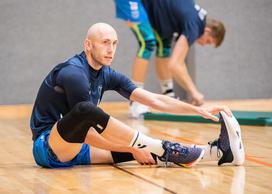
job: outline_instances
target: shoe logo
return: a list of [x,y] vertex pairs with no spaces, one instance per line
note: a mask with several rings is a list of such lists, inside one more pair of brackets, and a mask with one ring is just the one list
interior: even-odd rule
[[143,148],[147,147],[147,145],[145,145],[137,144],[138,148],[142,149]]

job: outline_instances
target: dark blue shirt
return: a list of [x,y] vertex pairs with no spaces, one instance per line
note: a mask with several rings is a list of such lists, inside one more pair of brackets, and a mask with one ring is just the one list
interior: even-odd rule
[[114,90],[123,96],[128,99],[133,91],[136,87],[127,77],[122,74],[115,71],[107,66],[103,66],[99,71],[95,70],[88,64],[85,53],[83,51],[81,54],[73,57],[65,62],[58,65],[49,73],[42,83],[37,95],[32,112],[30,123],[34,140],[45,130],[50,130],[55,123],[63,116],[69,112],[73,107],[76,104],[83,101],[91,101],[95,106],[99,104],[105,91],[110,90]]
[[194,41],[201,36],[204,32],[206,15],[207,13],[206,11],[195,4],[193,0],[142,0],[152,26],[158,33],[162,39],[172,39],[174,33],[178,33],[178,36],[183,35],[187,38],[189,45],[193,44]]

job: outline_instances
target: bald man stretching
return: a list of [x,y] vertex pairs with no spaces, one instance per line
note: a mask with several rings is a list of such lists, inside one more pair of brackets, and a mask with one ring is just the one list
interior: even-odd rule
[[[117,45],[117,34],[112,27],[104,23],[97,23],[89,28],[84,44],[84,52],[69,59],[53,68],[44,80],[37,95],[31,118],[31,127],[33,135],[33,154],[37,164],[44,167],[51,168],[70,167],[74,165],[85,165],[103,163],[118,163],[135,159],[141,164],[155,164],[157,160],[174,163],[186,167],[191,167],[201,160],[219,160],[219,165],[225,163],[242,164],[244,160],[243,152],[238,145],[242,145],[239,126],[234,128],[228,124],[229,120],[236,121],[228,107],[217,106],[206,109],[194,106],[163,95],[155,94],[136,87],[127,77],[115,71],[109,67],[113,59]],[[208,119],[219,121],[215,115],[221,111],[221,131],[219,139],[210,143],[206,146],[184,146],[178,143],[151,138],[113,118],[98,107],[103,94],[106,90],[114,90],[126,98],[152,107],[165,112],[179,114],[198,114]],[[219,151],[222,157],[217,156]]]

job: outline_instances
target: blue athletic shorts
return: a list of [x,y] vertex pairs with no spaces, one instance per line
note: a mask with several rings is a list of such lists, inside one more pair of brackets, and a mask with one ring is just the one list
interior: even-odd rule
[[159,57],[165,58],[166,57],[170,57],[172,50],[172,43],[173,37],[171,38],[161,38],[161,36],[159,35],[155,29],[153,29],[154,34],[155,36],[157,47],[156,52],[156,56]]
[[122,19],[126,21],[137,22],[144,22],[148,21],[148,17],[146,12],[142,4],[141,0],[114,0],[115,4],[116,12],[116,17]]
[[156,45],[156,43],[155,36],[154,36],[152,28],[149,22],[143,22],[133,25],[131,28],[131,30],[135,36],[140,46],[137,55],[138,57],[143,58],[149,60],[152,54],[153,50]]
[[141,22],[143,23],[139,23],[132,26],[131,29],[139,43],[140,47],[137,54],[138,57],[143,58],[149,60],[152,54],[154,48],[156,43],[156,56],[159,57],[165,58],[166,57],[170,57],[172,50],[172,42],[173,38],[161,38],[160,36],[154,28],[153,30],[149,22]]
[[87,144],[83,144],[83,145],[80,151],[75,158],[70,161],[66,162],[60,162],[57,158],[48,144],[48,139],[50,132],[50,130],[46,130],[36,139],[33,145],[33,155],[35,160],[37,164],[43,167],[50,168],[54,168],[71,167],[75,165],[88,165],[91,163],[90,156],[90,146]]

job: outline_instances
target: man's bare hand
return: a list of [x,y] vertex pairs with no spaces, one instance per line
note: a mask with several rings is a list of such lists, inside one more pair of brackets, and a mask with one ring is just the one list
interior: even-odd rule
[[219,121],[219,118],[214,115],[218,114],[220,111],[224,111],[227,115],[231,117],[232,115],[232,113],[230,109],[226,106],[213,106],[209,107],[201,107],[199,108],[199,112],[201,116],[207,119],[210,119],[217,122]]
[[197,106],[201,106],[204,102],[204,95],[202,93],[198,92],[195,92],[191,94],[188,94],[188,102],[193,105]]
[[151,153],[145,150],[141,149],[133,148],[131,154],[132,152],[133,156],[138,163],[142,165],[149,165],[156,164],[156,163],[151,154]]

